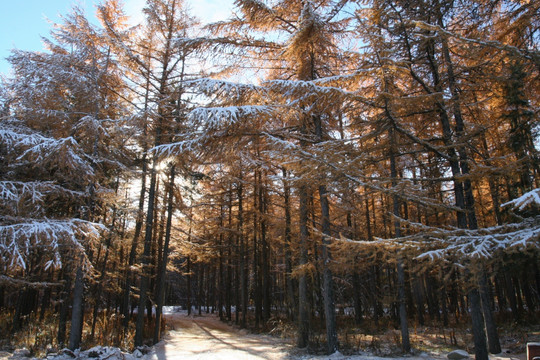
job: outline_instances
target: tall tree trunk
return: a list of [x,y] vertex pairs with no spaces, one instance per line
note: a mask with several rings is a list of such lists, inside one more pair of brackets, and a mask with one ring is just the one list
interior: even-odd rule
[[289,318],[293,321],[296,307],[294,300],[294,281],[291,275],[292,273],[291,241],[291,216],[290,193],[290,186],[288,180],[287,181],[288,175],[287,171],[284,167],[282,170],[283,174],[284,197],[285,225],[285,241],[284,245],[285,259],[285,278],[287,311]]
[[248,293],[248,279],[247,242],[244,236],[243,229],[244,225],[243,223],[244,219],[243,208],[243,192],[242,175],[241,173],[237,190],[238,200],[238,234],[240,246],[240,264],[241,308],[242,314],[241,321],[241,325],[244,329],[247,324]]
[[[218,284],[217,289],[217,297],[218,315],[220,320],[224,320],[223,306],[224,290],[223,292],[224,284],[224,268],[223,264],[224,258],[223,260],[224,254],[224,240],[223,233],[219,233],[219,240],[218,247],[219,245],[218,255],[217,280]],[[222,227],[224,226],[223,221],[224,214],[223,213],[223,206],[221,206],[220,213],[220,226]]]
[[[484,329],[484,320],[483,315],[481,309],[481,304],[480,295],[477,287],[473,286],[468,293],[471,309],[472,328],[474,340],[475,354],[475,360],[488,360],[488,354],[486,341]],[[479,309],[481,311],[475,311],[475,309]]]
[[[228,226],[229,232],[227,236],[227,247],[226,264],[225,262],[226,270],[225,295],[225,308],[227,321],[232,321],[232,300],[231,298],[233,282],[233,266],[232,262],[235,261],[232,259],[233,253],[233,246],[232,223],[232,204],[233,192],[231,187],[229,191],[228,202]],[[236,278],[235,280],[235,286],[236,284]]]
[[198,316],[202,315],[202,311],[204,299],[204,278],[205,268],[203,263],[199,263],[197,267],[198,269],[198,287],[197,298]]
[[70,304],[71,292],[72,277],[70,273],[70,267],[68,264],[63,270],[64,286],[61,295],[62,300],[61,302],[59,316],[59,321],[57,337],[57,342],[60,347],[64,347],[66,340],[66,327]]
[[416,276],[414,276],[412,281],[413,283],[413,290],[416,308],[417,309],[418,323],[422,326],[426,325],[425,324],[424,313],[424,297],[422,291],[422,286],[420,282],[421,280]]
[[[112,235],[112,230],[116,227],[117,213],[117,209],[115,205],[113,205],[112,210],[112,216],[111,223],[110,227],[111,231],[107,236],[105,244],[105,253],[103,261],[101,267],[100,272],[100,276],[97,282],[95,289],[95,300],[90,338],[93,340],[95,335],[95,331],[98,314],[101,303],[101,299],[103,288],[103,282],[105,278],[108,261],[109,259],[110,249],[113,233]],[[118,189],[118,181],[116,187],[116,192]]]
[[310,330],[309,321],[308,298],[307,287],[307,278],[306,269],[308,262],[308,239],[309,235],[308,228],[308,220],[309,216],[308,211],[308,201],[309,197],[306,185],[301,185],[299,188],[300,212],[300,219],[299,223],[300,227],[300,250],[299,263],[300,273],[298,283],[298,331],[297,346],[301,348],[307,347],[309,342],[309,334]]
[[[330,209],[326,184],[326,179],[321,170],[320,174],[319,197],[321,212],[322,231],[323,235],[321,243],[321,249],[323,272],[323,289],[324,310],[326,323],[327,345],[327,350],[329,354],[336,352],[338,348],[337,330],[335,310],[333,276],[330,267],[331,259],[331,255],[328,247],[330,243],[329,239],[331,234]],[[315,133],[318,142],[323,141],[323,132],[322,120],[320,116],[316,115],[311,117],[315,127]]]
[[362,298],[361,285],[360,276],[357,269],[353,269],[353,274],[352,284],[353,290],[353,298],[355,314],[355,321],[356,325],[360,325],[362,322],[362,303],[361,296]]
[[149,286],[149,266],[151,262],[151,248],[154,218],[154,206],[155,202],[157,177],[156,164],[157,160],[154,158],[151,173],[151,180],[149,190],[148,203],[146,221],[145,234],[144,249],[142,259],[142,272],[140,284],[139,299],[136,327],[134,342],[135,347],[143,346],[144,334],[144,315],[147,298],[147,294]]
[[489,347],[489,352],[493,354],[497,354],[501,352],[501,347],[499,339],[498,332],[493,319],[487,277],[484,271],[480,271],[479,278],[479,283],[480,295],[486,330],[488,343]]
[[69,342],[68,349],[73,350],[78,349],[80,346],[82,334],[83,320],[83,312],[84,290],[84,279],[82,265],[82,258],[80,263],[77,269],[74,287],[73,296],[73,301],[71,323]]
[[332,273],[330,268],[331,256],[328,247],[331,234],[328,195],[325,185],[319,185],[319,194],[321,207],[322,221],[322,229],[323,235],[321,247],[323,266],[323,295],[326,324],[327,346],[327,350],[329,354],[336,352],[338,348],[337,328],[335,310],[333,282]]
[[258,211],[260,211],[258,206],[260,183],[260,171],[257,169],[254,173],[253,203],[253,277],[254,293],[255,315],[255,326],[258,330],[260,320],[262,313],[262,294],[260,274],[260,266],[258,237],[259,233],[259,222]]
[[169,251],[169,246],[171,234],[173,209],[174,197],[175,166],[172,163],[170,170],[170,176],[168,192],[167,216],[165,234],[165,241],[163,246],[162,257],[157,279],[156,316],[154,331],[154,336],[153,340],[154,344],[160,341],[161,335],[161,325],[162,309],[164,301],[165,286],[166,280],[166,273]]
[[261,214],[261,222],[260,226],[261,230],[261,240],[262,262],[262,269],[263,311],[262,315],[264,320],[266,321],[270,320],[272,298],[271,300],[272,288],[272,284],[270,274],[270,249],[267,238],[267,215],[268,199],[266,187],[261,178],[261,181],[259,203]]
[[[135,262],[139,240],[141,233],[144,217],[144,203],[146,191],[147,172],[148,168],[147,153],[147,142],[146,138],[147,134],[147,121],[143,121],[143,130],[142,159],[141,188],[140,190],[135,229],[132,242],[128,260],[128,265],[126,269],[123,299],[123,326],[127,329],[130,317],[130,299],[131,285],[133,274],[131,269]],[[150,86],[150,69],[149,67],[147,76],[145,90],[144,113],[146,114],[148,110]]]
[[[398,293],[399,313],[402,343],[402,348],[403,352],[408,353],[411,351],[408,327],[405,290],[405,275],[403,265],[403,260],[401,251],[398,247],[397,262]],[[389,127],[390,149],[390,168],[393,191],[394,191],[392,198],[393,202],[394,226],[394,230],[395,238],[401,238],[400,208],[400,203],[399,198],[396,192],[397,180],[398,174],[396,162],[397,142],[394,126]],[[388,100],[385,100],[385,112],[389,119],[394,119],[390,111]]]
[[191,259],[189,254],[187,257],[186,263],[187,262],[186,266],[187,276],[187,290],[186,288],[187,294],[186,293],[187,299],[187,307],[188,315],[191,315],[192,311],[192,302],[191,300],[192,296],[192,292],[191,281],[192,283],[191,276]]

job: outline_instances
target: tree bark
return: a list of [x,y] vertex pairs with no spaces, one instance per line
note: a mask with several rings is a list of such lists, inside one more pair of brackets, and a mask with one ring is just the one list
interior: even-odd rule
[[484,271],[481,271],[479,275],[479,283],[480,295],[486,330],[489,349],[489,353],[496,354],[502,352],[498,334],[497,328],[494,321],[491,308],[491,302],[490,300],[488,283],[486,275]]
[[308,297],[307,290],[307,278],[306,269],[308,262],[308,238],[309,234],[308,229],[308,193],[306,185],[301,185],[299,188],[300,212],[300,219],[299,223],[300,227],[300,248],[299,267],[300,273],[298,283],[298,329],[297,346],[300,348],[304,348],[308,346],[310,329],[309,322]]
[[484,320],[481,309],[481,302],[479,292],[476,286],[473,286],[469,291],[468,295],[470,303],[471,309],[470,313],[472,321],[472,328],[474,340],[475,352],[475,360],[489,360],[485,335],[484,328]]
[[154,159],[151,171],[151,180],[149,189],[148,204],[146,220],[145,234],[144,249],[142,259],[142,271],[139,295],[139,300],[134,343],[135,347],[143,346],[144,334],[144,315],[147,299],[147,295],[149,284],[149,267],[151,260],[151,248],[154,218],[154,208],[156,193],[157,174],[156,169],[156,159]]
[[173,164],[170,169],[170,176],[168,193],[167,216],[165,234],[165,241],[163,246],[162,257],[158,274],[157,283],[156,314],[156,318],[155,322],[153,343],[155,344],[160,341],[161,335],[161,325],[162,309],[164,301],[165,286],[166,280],[166,271],[169,253],[169,246],[171,234],[173,209],[175,170],[175,165]]
[[327,346],[327,351],[329,355],[337,351],[338,347],[337,328],[336,321],[332,272],[330,268],[331,256],[328,248],[329,242],[328,236],[331,236],[329,203],[328,200],[328,194],[325,185],[319,185],[319,195],[321,207],[322,221],[322,228],[323,236],[321,245],[323,265],[323,295],[326,324]]
[[282,169],[283,175],[284,196],[285,226],[285,241],[284,245],[285,261],[285,277],[287,312],[290,320],[294,320],[295,309],[296,307],[294,301],[294,281],[291,275],[292,273],[291,236],[291,216],[290,193],[290,187],[287,179],[288,174],[285,168]]
[[72,312],[70,333],[68,349],[73,350],[78,349],[80,346],[82,334],[83,320],[83,311],[84,289],[84,279],[83,274],[82,265],[81,263],[77,269],[74,287]]

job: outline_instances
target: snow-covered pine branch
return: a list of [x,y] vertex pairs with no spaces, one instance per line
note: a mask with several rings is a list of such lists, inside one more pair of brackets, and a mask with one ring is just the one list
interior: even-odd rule
[[162,158],[179,155],[186,151],[194,151],[204,144],[210,137],[204,133],[200,132],[193,132],[184,135],[180,134],[180,136],[183,140],[157,146],[149,150],[149,151],[154,153],[157,157]]
[[240,100],[250,93],[256,93],[263,97],[266,93],[266,89],[267,88],[251,84],[244,84],[217,79],[205,78],[194,80],[184,82],[185,86],[193,88],[194,90],[207,96],[222,98],[226,98],[229,100]]
[[455,255],[459,258],[490,258],[496,251],[523,251],[529,248],[540,249],[540,217],[526,219],[522,222],[475,230],[439,230],[439,236],[427,235],[423,237],[425,247],[432,250],[424,251],[418,256],[419,259],[426,258],[433,260],[447,257],[451,255]]
[[31,202],[34,206],[38,206],[43,201],[44,197],[50,194],[57,194],[66,197],[75,197],[84,196],[83,192],[74,191],[61,186],[51,181],[33,181],[29,182],[15,181],[0,181],[0,199],[4,202],[13,202],[17,203],[24,199],[26,199]]
[[505,207],[520,211],[529,206],[540,207],[540,189],[534,189],[530,191],[515,199],[507,202],[501,205],[502,208],[506,208]]
[[267,118],[272,115],[276,107],[264,105],[245,105],[243,106],[213,107],[205,108],[197,108],[190,112],[188,119],[191,123],[190,125],[194,125],[198,128],[202,128],[212,130],[222,129],[246,119],[258,118]]
[[47,219],[39,220],[32,219],[25,221],[19,218],[17,223],[0,225],[0,253],[3,271],[15,271],[19,269],[26,270],[28,257],[36,250],[41,254],[44,268],[55,267],[60,267],[62,263],[61,258],[61,250],[72,250],[85,256],[84,244],[94,242],[106,229],[103,225],[79,219],[59,220],[51,220]]
[[[420,231],[416,233],[398,238],[380,238],[376,237],[374,241],[356,240],[347,238],[341,234],[337,237],[331,237],[333,241],[345,242],[365,248],[374,247],[378,249],[387,249],[391,250],[397,248],[408,251],[417,259],[426,259],[432,261],[451,258],[458,263],[463,263],[468,259],[483,259],[490,258],[500,251],[511,252],[522,252],[528,249],[540,250],[540,217],[526,219],[523,223],[515,223],[475,230],[457,229],[445,229],[438,227],[433,227],[417,224]],[[316,228],[311,230],[318,231]]]
[[13,119],[0,122],[0,144],[6,146],[7,150],[10,152],[18,148],[23,148],[37,145],[47,140],[47,138],[39,134],[33,132],[18,121]]
[[9,153],[18,152],[17,161],[26,161],[32,163],[38,163],[54,167],[67,169],[71,172],[80,175],[93,176],[93,170],[91,166],[84,157],[84,152],[75,139],[71,137],[56,139],[39,134],[32,131],[14,120],[0,124],[0,144],[4,145]]
[[51,167],[67,169],[68,172],[80,176],[91,177],[95,174],[92,167],[84,158],[84,153],[75,139],[72,137],[56,139],[41,137],[41,142],[30,146],[16,159],[19,161],[27,161]]
[[320,85],[314,81],[272,80],[263,83],[268,89],[280,95],[290,99],[292,105],[299,106],[307,104],[315,105],[319,108],[324,108],[324,104],[333,104],[351,102],[356,102],[364,104],[375,105],[370,99],[363,97],[356,93],[348,91],[338,87]]

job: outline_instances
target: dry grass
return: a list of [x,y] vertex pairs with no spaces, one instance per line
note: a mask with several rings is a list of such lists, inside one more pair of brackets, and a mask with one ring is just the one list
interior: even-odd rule
[[[58,323],[58,316],[51,313],[46,313],[43,320],[33,316],[29,316],[24,319],[22,328],[18,331],[12,333],[11,328],[13,314],[10,312],[4,312],[0,314],[0,334],[4,334],[0,340],[0,350],[9,351],[25,348],[29,350],[34,357],[45,357],[48,351],[57,351],[60,345],[57,343]],[[132,324],[125,332],[121,322],[121,317],[114,314],[100,313],[97,319],[95,333],[93,338],[91,337],[92,315],[87,313],[85,316],[85,322],[81,346],[83,349],[92,347],[97,345],[112,346],[118,347],[122,349],[129,349],[133,343],[134,329]],[[66,327],[66,342],[69,338],[69,321]]]

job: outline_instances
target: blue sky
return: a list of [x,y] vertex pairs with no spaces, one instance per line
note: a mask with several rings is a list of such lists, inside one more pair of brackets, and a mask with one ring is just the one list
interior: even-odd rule
[[[9,64],[5,59],[13,48],[23,50],[42,51],[41,36],[48,37],[51,26],[50,22],[60,22],[60,15],[68,14],[73,5],[78,5],[85,10],[90,19],[95,12],[95,4],[99,3],[99,0],[0,0],[0,74],[7,74],[10,68]],[[185,0],[192,14],[207,22],[219,20],[229,17],[233,0]],[[145,0],[123,0],[126,12],[136,21],[141,17],[140,11],[144,5]]]

